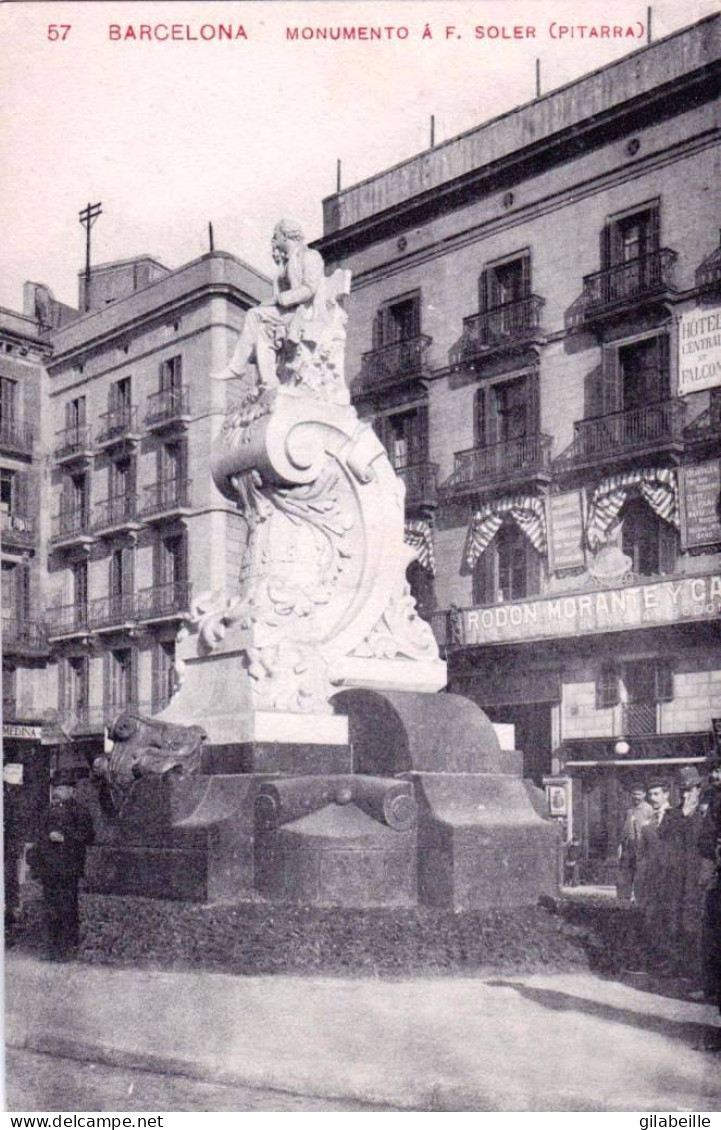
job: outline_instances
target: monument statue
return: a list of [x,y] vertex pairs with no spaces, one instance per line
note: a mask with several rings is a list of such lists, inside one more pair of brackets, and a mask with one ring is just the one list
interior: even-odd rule
[[[445,669],[430,628],[417,614],[404,574],[415,553],[404,542],[404,487],[370,425],[360,421],[351,403],[344,375],[346,324],[345,300],[350,288],[350,271],[338,270],[326,278],[322,256],[307,246],[300,225],[285,218],[274,227],[271,252],[277,268],[273,303],[249,310],[228,366],[212,377],[241,380],[240,399],[230,405],[210,457],[215,484],[243,515],[247,537],[238,593],[205,592],[196,599],[190,633],[176,651],[183,684],[161,717],[169,721],[196,721],[223,739],[260,712],[332,716],[331,696],[341,687],[353,685],[436,691],[445,685]],[[200,661],[211,654],[228,660],[213,664],[212,676]],[[328,719],[328,732],[341,724],[341,719]],[[266,733],[280,730],[266,719]]]

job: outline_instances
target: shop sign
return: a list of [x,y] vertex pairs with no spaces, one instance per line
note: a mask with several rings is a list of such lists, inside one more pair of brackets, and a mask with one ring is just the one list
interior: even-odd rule
[[2,737],[5,739],[14,739],[38,741],[41,737],[42,728],[39,726],[8,723],[3,723],[2,728]]
[[721,460],[716,459],[697,465],[683,468],[680,477],[680,488],[682,543],[684,549],[715,544],[721,542]]
[[549,551],[549,570],[554,571],[585,566],[585,553],[583,545],[584,524],[583,505],[583,491],[575,490],[549,496],[547,502],[548,547]]
[[643,585],[637,585],[521,601],[490,607],[463,610],[463,636],[465,644],[486,644],[502,642],[534,640],[666,625],[681,622],[717,619],[721,610],[721,575],[714,574],[706,576],[663,580]]
[[681,315],[679,321],[679,356],[678,361],[679,383],[678,391],[681,396],[721,385],[721,307],[691,310]]

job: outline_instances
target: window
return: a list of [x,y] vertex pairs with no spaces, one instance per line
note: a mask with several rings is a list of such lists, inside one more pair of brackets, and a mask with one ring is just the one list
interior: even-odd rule
[[65,675],[65,700],[64,709],[74,714],[82,714],[87,710],[89,703],[89,670],[87,657],[72,657],[67,660]]
[[24,564],[12,564],[3,562],[1,571],[2,583],[2,618],[22,621],[30,619],[30,578],[29,567]]
[[528,399],[525,381],[517,380],[495,386],[496,408],[498,420],[498,437],[500,442],[504,442],[514,439],[524,437],[527,433]]
[[14,513],[15,491],[15,484],[16,472],[6,468],[0,468],[0,512],[10,514]]
[[159,641],[153,653],[153,712],[163,709],[169,702],[176,688],[177,680],[175,669],[175,641],[169,641]]
[[519,302],[531,294],[531,257],[529,252],[524,252],[499,262],[489,264],[482,273],[479,282],[479,310],[484,311],[491,311],[501,307]]
[[604,664],[599,670],[596,681],[596,709],[607,709],[616,706],[620,700],[620,692],[618,671],[613,664]]
[[428,411],[424,404],[412,410],[376,417],[374,424],[374,429],[385,447],[392,465],[397,470],[425,463],[428,459]]
[[660,219],[658,205],[652,205],[613,220],[603,229],[601,257],[603,269],[644,259],[659,249]]
[[380,348],[414,340],[421,334],[421,316],[420,295],[414,295],[406,298],[390,302],[381,307],[375,316],[373,328],[373,349]]
[[129,410],[132,404],[131,385],[131,377],[124,377],[113,383],[110,387],[110,403],[111,409],[116,409],[121,411],[125,409]]
[[0,426],[14,423],[16,418],[17,398],[17,381],[5,377],[0,377]]
[[187,543],[184,533],[160,539],[158,549],[158,563],[157,567],[158,583],[163,586],[175,589],[185,585],[187,578]]
[[136,653],[130,648],[116,649],[106,655],[106,706],[114,712],[136,706]]
[[601,368],[586,378],[586,418],[623,412],[633,413],[626,420],[617,422],[618,434],[610,433],[608,438],[613,442],[642,442],[667,437],[671,418],[660,403],[670,398],[670,372],[669,339],[667,334],[660,334],[625,345],[604,347]]
[[673,670],[668,661],[660,659],[645,659],[624,664],[624,682],[626,690],[627,702],[624,708],[623,728],[626,736],[650,734],[658,732],[658,703],[672,701],[674,695]]
[[654,576],[674,572],[676,564],[677,540],[676,530],[658,517],[643,499],[635,498],[626,502],[621,512],[621,542],[623,553],[632,559],[632,571],[640,576]]
[[88,569],[87,562],[83,561],[79,561],[72,564],[72,575],[73,603],[77,612],[82,614],[87,611],[88,597]]
[[489,604],[521,599],[537,594],[540,590],[541,568],[539,555],[514,521],[507,519],[501,527],[493,540],[475,564],[473,576],[473,602],[479,604]]
[[110,473],[110,494],[113,499],[129,499],[134,493],[134,469],[133,462],[130,457],[124,457],[111,464]]
[[125,546],[114,549],[111,555],[109,566],[109,596],[110,612],[113,617],[123,617],[132,615],[134,598],[134,550],[132,546]]
[[86,412],[86,400],[85,395],[72,400],[66,404],[66,430],[76,434],[85,426],[87,417]]
[[164,444],[159,451],[159,477],[161,482],[176,482],[183,477],[184,454],[182,445],[178,442]]
[[3,663],[2,670],[2,708],[3,716],[7,721],[15,718],[17,714],[17,671],[15,667],[9,664]]
[[668,355],[668,338],[664,335],[621,347],[618,351],[618,359],[622,389],[623,409],[643,408],[645,405],[668,399],[670,391]]
[[485,447],[500,443],[510,443],[538,433],[539,425],[539,389],[537,372],[530,372],[513,379],[488,384],[476,390],[474,397],[474,434],[476,447]]
[[79,473],[69,476],[64,483],[62,510],[79,516],[84,520],[88,519],[89,502],[88,477],[83,471]]

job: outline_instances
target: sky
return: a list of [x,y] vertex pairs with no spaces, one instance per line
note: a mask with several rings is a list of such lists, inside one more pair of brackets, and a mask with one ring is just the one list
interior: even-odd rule
[[[151,254],[173,269],[208,251],[208,221],[214,222],[215,244],[270,274],[269,235],[276,220],[286,214],[301,221],[310,240],[322,234],[322,199],[335,191],[338,158],[345,188],[428,147],[432,114],[438,143],[535,97],[535,59],[540,58],[542,92],[547,92],[644,45],[647,4],[628,0],[504,0],[327,0],[320,2],[269,0],[91,0],[63,3],[19,1],[0,5],[0,90],[3,107],[0,135],[2,239],[0,243],[0,305],[20,310],[24,280],[46,283],[62,302],[77,303],[77,274],[84,264],[84,235],[77,214],[89,202],[102,202],[103,214],[92,229],[94,263]],[[651,6],[654,39],[718,10],[718,0],[660,0]],[[381,42],[289,40],[287,28],[372,27],[393,28]],[[139,29],[141,24],[186,26],[199,39],[149,42],[111,38],[110,25]],[[243,29],[247,38],[202,41],[199,28],[221,24]],[[591,38],[589,28],[632,26],[640,38]],[[476,38],[475,27],[503,29],[521,28],[520,38]]]

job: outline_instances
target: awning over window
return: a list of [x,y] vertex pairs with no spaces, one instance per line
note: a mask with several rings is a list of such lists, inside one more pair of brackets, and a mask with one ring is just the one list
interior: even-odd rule
[[594,550],[607,543],[610,534],[617,521],[619,513],[630,494],[638,493],[661,519],[678,528],[679,522],[678,489],[676,472],[671,468],[638,469],[608,477],[601,482],[593,494],[589,509],[586,527],[586,538],[589,549]]
[[431,522],[425,519],[413,519],[405,521],[405,530],[404,537],[405,543],[414,549],[417,560],[422,568],[427,570],[431,575],[435,575],[435,561],[433,537],[433,528]]
[[532,496],[516,496],[510,498],[495,500],[482,506],[473,514],[469,528],[465,552],[467,564],[472,568],[493,539],[506,517],[511,517],[516,523],[538,553],[545,553],[547,544],[545,507],[542,499]]

